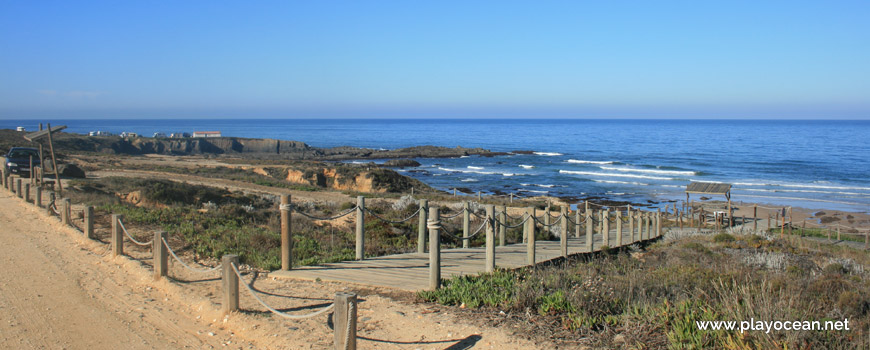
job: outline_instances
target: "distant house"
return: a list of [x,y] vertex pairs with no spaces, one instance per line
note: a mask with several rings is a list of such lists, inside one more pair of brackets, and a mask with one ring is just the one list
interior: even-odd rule
[[153,135],[154,138],[163,138],[167,137],[165,133],[161,132],[155,132]]
[[120,137],[125,138],[134,138],[138,137],[138,134],[133,132],[122,132],[120,135]]
[[193,137],[196,138],[204,138],[217,137],[221,137],[221,132],[219,131],[194,131],[193,133]]

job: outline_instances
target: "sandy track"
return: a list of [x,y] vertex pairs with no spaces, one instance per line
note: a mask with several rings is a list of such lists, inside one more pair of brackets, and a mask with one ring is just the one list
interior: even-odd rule
[[147,285],[145,276],[127,271],[120,265],[113,263],[111,258],[92,253],[71,240],[69,229],[37,212],[35,208],[22,206],[5,191],[0,196],[0,234],[3,270],[0,274],[0,348],[136,349],[221,347],[223,338],[230,337],[219,330],[212,330],[189,319],[183,310],[166,304],[168,297],[158,290]]
[[[170,263],[169,280],[153,281],[150,266],[150,249],[125,245],[125,257],[112,257],[106,244],[84,238],[80,232],[60,224],[57,220],[2,189],[0,193],[0,260],[6,268],[0,274],[0,349],[48,348],[53,349],[170,349],[193,348],[268,349],[331,349],[333,332],[330,314],[297,321],[288,321],[271,315],[242,288],[241,301],[242,312],[225,315],[220,312],[221,283],[214,273],[204,275],[187,271],[174,262]],[[272,278],[243,269],[244,281],[267,294],[263,296],[272,306],[295,314],[306,313],[329,304],[336,291],[349,290],[360,294],[359,315],[359,349],[526,349],[543,347],[529,341],[515,329],[483,326],[457,317],[441,306],[415,303],[410,295],[345,284]],[[141,239],[149,236],[141,228],[129,227]],[[188,251],[179,251],[183,258],[195,266]],[[107,228],[99,227],[97,235],[105,238]]]

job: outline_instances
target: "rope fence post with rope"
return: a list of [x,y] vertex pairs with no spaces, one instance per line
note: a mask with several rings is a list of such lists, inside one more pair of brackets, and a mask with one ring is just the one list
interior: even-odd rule
[[441,224],[439,214],[439,207],[429,207],[429,218],[427,222],[427,227],[429,231],[429,239],[430,251],[429,255],[430,261],[430,289],[435,290],[439,289],[441,285],[440,256],[440,236],[439,232],[441,228]]
[[610,211],[607,209],[599,211],[601,212],[602,230],[602,237],[603,245],[610,247]]
[[112,252],[113,256],[118,256],[123,254],[123,235],[121,227],[120,228],[121,223],[120,223],[123,218],[123,214],[112,214],[111,221],[112,219],[112,237],[111,235]]
[[42,206],[42,186],[36,186],[35,189],[35,198],[34,202],[37,207],[41,208]]
[[61,220],[62,224],[67,225],[71,225],[71,202],[70,198],[63,198],[61,201]]
[[280,200],[279,206],[281,226],[281,257],[282,265],[281,269],[284,271],[289,271],[292,267],[292,252],[293,246],[291,224],[291,196],[288,194],[282,194]]
[[[494,272],[496,267],[495,260],[495,225],[494,227],[495,219],[495,205],[489,204],[485,206],[486,214],[486,221],[482,224],[486,226],[486,235],[485,239],[486,243],[486,247],[485,272]],[[465,239],[464,242],[467,243],[471,239]]]
[[87,206],[84,210],[85,234],[88,239],[95,239],[94,222],[94,206]]
[[[504,225],[499,225],[498,230],[499,246],[506,246],[506,233],[507,227]],[[507,213],[506,215],[507,207],[505,206],[499,206],[498,213],[500,222],[506,222],[507,218]]]
[[527,237],[527,263],[532,266],[535,262],[535,250],[536,240],[535,233],[536,227],[535,223],[537,220],[535,216],[535,207],[527,207],[527,213],[531,219],[527,221],[526,229],[528,230]]
[[622,211],[617,209],[616,214],[616,246],[620,248],[623,244],[622,215]]
[[334,313],[333,317],[334,331],[334,342],[336,350],[356,350],[357,336],[357,295],[353,293],[341,292],[337,292],[334,301]]
[[234,270],[234,268],[239,262],[239,255],[224,255],[221,260],[222,264],[222,270],[221,277],[223,294],[222,297],[222,310],[225,314],[239,310],[239,277]]
[[356,217],[355,256],[356,260],[364,260],[364,249],[365,245],[364,238],[365,202],[365,196],[358,196],[357,199]]
[[[465,238],[469,237],[470,231],[470,201],[464,201],[463,204],[462,224],[463,236]],[[462,239],[462,248],[469,248],[470,243],[468,239]]]
[[568,216],[567,209],[564,205],[560,209],[561,220],[560,233],[560,248],[562,257],[567,258],[568,256]]
[[168,272],[168,259],[167,248],[164,243],[168,237],[168,233],[165,231],[155,231],[152,241],[153,269],[153,277],[155,281],[166,277]]
[[428,203],[428,199],[420,199],[418,211],[419,211],[418,224],[418,233],[417,252],[423,254],[426,250],[425,246],[426,242],[426,229],[429,211]]

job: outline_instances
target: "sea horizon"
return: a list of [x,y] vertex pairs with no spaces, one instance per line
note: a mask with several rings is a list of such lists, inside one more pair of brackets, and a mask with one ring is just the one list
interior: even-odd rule
[[[362,119],[263,119],[131,119],[109,122],[105,119],[47,119],[53,125],[67,125],[65,132],[85,134],[91,131],[134,132],[146,137],[156,132],[170,133],[215,130],[228,137],[268,138],[298,141],[317,147],[349,146],[378,149],[391,149],[425,145],[482,148],[498,152],[533,151],[537,154],[515,154],[493,157],[474,157],[447,159],[420,158],[421,167],[398,169],[400,173],[420,180],[437,189],[447,191],[457,188],[474,193],[526,196],[544,195],[567,198],[600,198],[617,201],[656,202],[685,199],[684,188],[691,181],[723,182],[733,184],[732,198],[736,201],[766,203],[774,205],[866,212],[870,209],[870,181],[864,174],[870,173],[866,155],[870,153],[870,120],[829,120],[643,119],[496,119],[486,118],[464,119],[440,118],[399,119],[382,118]],[[29,130],[36,130],[39,120],[0,120],[0,128],[23,126]]]

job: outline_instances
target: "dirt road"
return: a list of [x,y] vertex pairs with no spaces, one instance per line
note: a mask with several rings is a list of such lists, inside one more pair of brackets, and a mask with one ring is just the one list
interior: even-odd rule
[[108,349],[199,348],[221,347],[229,334],[218,329],[213,330],[190,320],[182,309],[166,304],[168,297],[158,290],[147,285],[147,276],[126,271],[123,265],[112,263],[111,258],[92,253],[89,249],[77,247],[85,241],[74,242],[68,231],[31,207],[26,207],[4,190],[0,196],[0,259],[3,267],[0,273],[0,349],[26,348]]
[[[173,261],[170,265],[170,278],[154,282],[151,273],[149,248],[125,247],[126,256],[112,257],[105,243],[84,238],[81,233],[60,223],[31,204],[26,204],[6,190],[0,190],[0,259],[3,267],[0,277],[0,349],[179,349],[186,348],[273,349],[332,349],[332,322],[329,314],[302,320],[287,320],[273,316],[243,289],[241,297],[242,312],[225,315],[220,312],[221,281],[214,275],[203,276],[185,269]],[[278,279],[246,270],[243,281],[262,293],[261,297],[277,309],[296,314],[306,313],[329,304],[336,291],[349,290],[360,294],[359,315],[359,349],[522,349],[550,347],[528,341],[514,329],[483,326],[457,317],[446,308],[435,305],[414,303],[412,296],[335,283]],[[188,252],[179,252],[189,265],[196,265]],[[142,237],[141,229],[130,227],[131,232]]]

